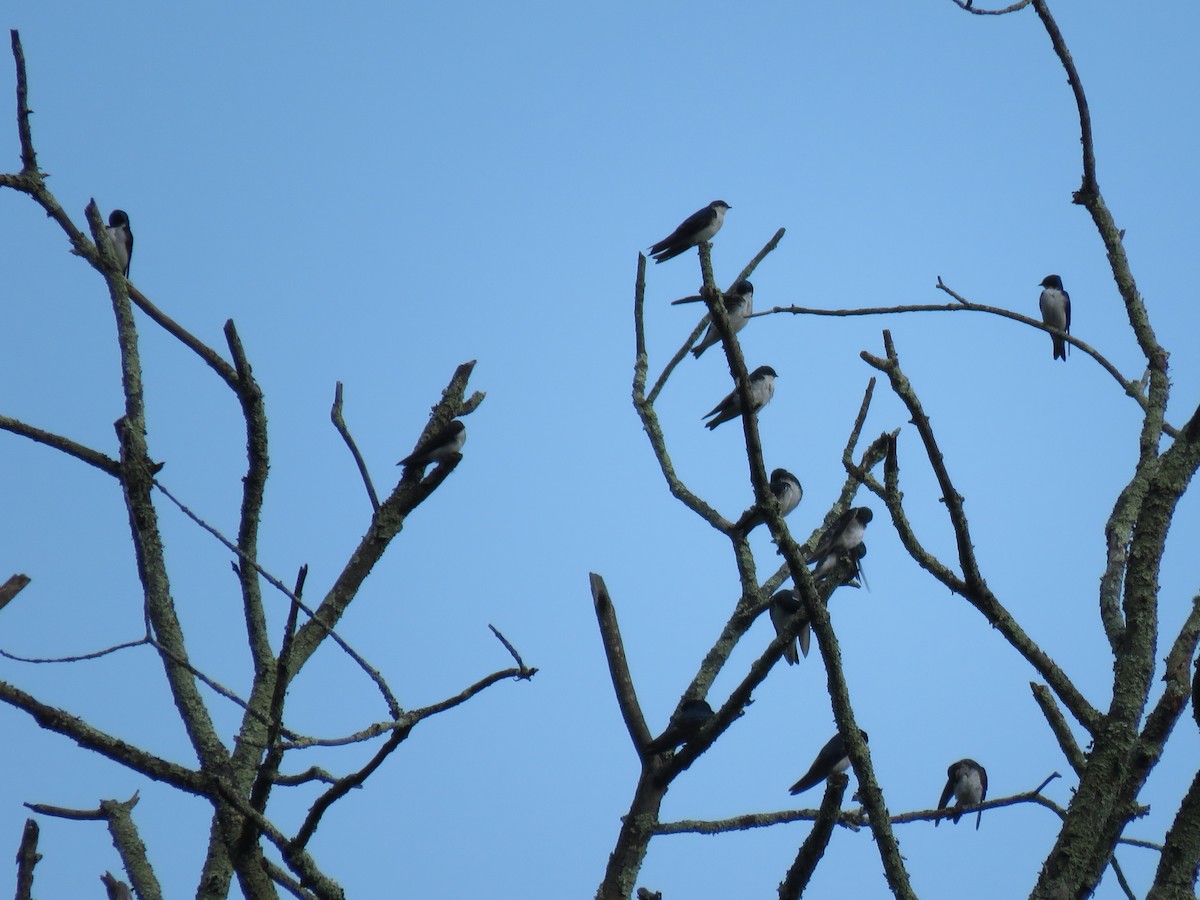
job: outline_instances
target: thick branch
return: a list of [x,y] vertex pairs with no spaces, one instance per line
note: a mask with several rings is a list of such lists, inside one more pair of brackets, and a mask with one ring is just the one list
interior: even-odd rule
[[27,819],[24,826],[23,833],[16,858],[17,864],[17,883],[15,900],[33,900],[32,890],[35,867],[42,857],[37,851],[37,846],[39,835],[39,827],[34,819]]
[[0,585],[0,609],[3,609],[22,590],[30,583],[31,579],[27,576],[23,574],[14,574],[2,585]]
[[828,778],[821,806],[813,827],[799,849],[795,859],[778,890],[779,900],[798,900],[802,895],[826,850],[840,811],[842,802],[849,780],[843,773]]
[[172,785],[186,792],[201,796],[210,796],[208,782],[203,774],[164,760],[133,745],[102,732],[84,721],[61,710],[42,703],[32,696],[0,680],[0,700],[26,712],[43,728],[67,736],[86,749],[92,750],[126,767],[152,778]]

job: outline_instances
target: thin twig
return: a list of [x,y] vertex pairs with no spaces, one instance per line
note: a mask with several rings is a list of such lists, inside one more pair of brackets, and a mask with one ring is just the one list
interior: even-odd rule
[[123,643],[98,651],[81,655],[50,658],[31,658],[19,656],[0,649],[0,656],[19,662],[34,664],[48,664],[69,663],[97,659],[121,650],[154,643],[150,638],[144,637],[137,640]]
[[363,669],[377,686],[393,713],[399,713],[400,707],[390,688],[377,670],[362,657],[331,628],[318,618],[315,612],[307,606],[277,578],[264,569],[258,562],[246,556],[216,528],[210,525],[179,500],[156,479],[155,487],[171,500],[187,517],[213,536],[229,550],[254,568],[265,580],[282,593],[314,622],[321,626],[343,651]]
[[341,436],[349,449],[357,466],[364,483],[373,511],[377,512],[379,508],[379,500],[364,459],[359,450],[346,425],[343,415],[343,382],[337,381],[335,388],[335,396],[330,415],[335,428]]
[[527,678],[532,677],[538,670],[535,668],[530,669],[524,663],[522,658],[516,649],[500,631],[494,625],[488,624],[489,628],[510,654],[516,662],[522,673],[526,672],[529,674],[518,677]]

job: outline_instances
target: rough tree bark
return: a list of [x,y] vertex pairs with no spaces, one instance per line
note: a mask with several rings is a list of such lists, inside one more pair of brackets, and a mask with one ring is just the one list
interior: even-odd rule
[[[884,355],[861,353],[903,404],[937,480],[956,544],[956,560],[944,561],[928,551],[905,512],[895,431],[882,434],[854,458],[875,381],[870,383],[842,459],[848,478],[824,525],[848,507],[860,487],[881,499],[906,551],[930,576],[975,608],[1039,676],[1032,694],[1080,782],[1065,810],[1042,796],[1041,789],[987,801],[979,809],[1033,802],[1054,811],[1063,821],[1031,896],[1045,900],[1091,895],[1110,864],[1127,895],[1132,896],[1113,855],[1127,824],[1140,812],[1139,795],[1186,706],[1200,691],[1200,670],[1191,671],[1200,632],[1200,597],[1193,598],[1191,612],[1171,641],[1163,670],[1155,667],[1159,630],[1159,569],[1171,520],[1200,463],[1200,408],[1178,428],[1168,423],[1169,354],[1159,341],[1131,270],[1119,230],[1099,188],[1088,101],[1066,43],[1044,0],[1024,0],[1002,9],[987,10],[956,0],[956,6],[973,15],[1013,14],[1031,6],[1068,78],[1079,116],[1083,177],[1073,201],[1090,213],[1148,372],[1142,380],[1125,376],[1094,347],[1018,313],[974,303],[938,280],[937,287],[954,298],[952,304],[848,309],[777,307],[754,315],[850,316],[965,311],[1001,316],[1064,338],[1107,371],[1142,411],[1134,473],[1115,499],[1105,530],[1108,550],[1096,604],[1113,659],[1112,699],[1106,710],[1097,707],[1031,638],[989,587],[977,556],[967,515],[915,386],[906,376],[890,332],[883,332]],[[891,894],[915,897],[891,826],[941,817],[945,811],[929,810],[890,815],[857,724],[842,670],[838,643],[824,606],[839,579],[816,582],[805,563],[820,529],[801,545],[792,536],[769,493],[755,415],[742,417],[750,482],[784,564],[760,583],[744,534],[684,484],[673,468],[654,405],[661,390],[710,320],[719,333],[743,408],[750,409],[745,362],[713,280],[709,245],[700,245],[699,256],[707,314],[647,392],[648,356],[642,318],[646,274],[645,257],[639,257],[634,296],[636,351],[633,400],[671,494],[729,540],[742,588],[730,617],[679,702],[703,698],[777,587],[792,577],[818,640],[836,720],[859,784],[863,809],[840,812],[841,791],[831,782],[822,809],[746,815],[720,821],[660,822],[659,814],[665,789],[722,735],[781,656],[785,634],[772,641],[709,723],[673,755],[647,754],[649,736],[624,659],[613,604],[599,576],[592,575],[593,598],[621,710],[642,768],[597,896],[601,900],[630,898],[653,836],[676,833],[717,833],[807,819],[817,823],[790,870],[781,874],[780,897],[800,896],[820,859],[834,824],[871,827]],[[1200,773],[1160,846],[1161,860],[1150,897],[1193,897],[1200,857]],[[782,230],[736,279],[747,278],[782,237]],[[1086,753],[1076,742],[1063,710],[1092,740]],[[1154,706],[1148,702],[1156,672],[1167,684]]]
[[[10,683],[0,682],[0,700],[28,714],[43,728],[57,732],[127,768],[206,800],[213,807],[210,840],[195,896],[202,898],[227,897],[234,878],[247,898],[276,898],[280,887],[298,897],[341,898],[344,891],[306,848],[331,807],[353,788],[361,786],[422,721],[455,708],[502,679],[530,679],[535,672],[500,633],[495,633],[515,665],[496,670],[429,707],[403,710],[385,678],[338,635],[337,624],[412,513],[432,495],[463,459],[459,453],[427,466],[409,465],[382,503],[342,415],[342,385],[337,385],[332,420],[355,457],[372,507],[363,536],[319,601],[310,607],[303,598],[306,567],[290,589],[258,562],[260,519],[270,462],[265,400],[232,319],[223,327],[229,359],[191,334],[130,283],[118,262],[96,203],[86,208],[87,231],[78,228],[48,189],[33,145],[24,54],[16,30],[11,42],[16,67],[17,127],[21,151],[21,171],[0,176],[0,186],[29,196],[67,236],[73,251],[101,277],[112,305],[119,350],[124,407],[116,426],[116,453],[90,447],[0,414],[0,429],[58,450],[114,479],[124,499],[147,627],[141,639],[79,657],[56,660],[67,664],[146,645],[155,651],[195,758],[195,767],[161,758],[40,701]],[[135,308],[200,358],[233,395],[244,421],[247,461],[236,537],[226,538],[194,514],[176,494],[184,495],[187,486],[168,488],[152,455]],[[197,668],[175,605],[159,514],[163,501],[174,504],[229,550],[238,581],[252,678],[240,694],[216,682]],[[354,734],[331,740],[298,734],[284,724],[290,686],[319,648],[331,642],[352,658],[382,697],[387,712]],[[133,889],[141,899],[162,895],[131,813],[137,797],[129,801],[101,800],[96,810],[74,810],[31,804],[39,814],[106,821]],[[383,737],[367,765],[337,776],[312,767],[287,775],[307,748],[351,745]],[[477,409],[485,395],[465,393],[474,362],[459,365],[428,419],[420,440]],[[286,833],[270,819],[270,800],[275,789],[314,783],[326,785],[295,834]],[[236,733],[221,734],[202,685],[243,710]],[[282,635],[271,635],[263,583],[286,599],[290,612]],[[22,841],[20,891],[29,896],[36,853],[36,828]],[[16,575],[0,589],[0,607],[30,581]],[[106,872],[101,878],[110,896],[128,896],[129,888]],[[263,854],[264,841],[274,846],[284,864],[279,865]]]

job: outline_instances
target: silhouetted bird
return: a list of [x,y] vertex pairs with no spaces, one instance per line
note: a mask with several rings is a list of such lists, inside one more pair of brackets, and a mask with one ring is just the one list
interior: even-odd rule
[[[938,810],[946,807],[953,794],[956,811],[952,817],[952,821],[957,824],[962,814],[959,808],[979,805],[986,799],[988,782],[986,771],[980,764],[970,759],[961,759],[947,768],[948,779],[938,804]],[[977,831],[981,820],[982,809],[977,814]],[[940,824],[941,819],[935,819],[935,827]]]
[[123,274],[128,277],[132,255],[134,241],[130,226],[129,216],[123,210],[115,209],[110,214],[106,230],[113,245],[114,251]]
[[646,744],[646,754],[656,754],[671,750],[690,740],[714,714],[707,701],[703,699],[689,699],[683,703],[677,712],[671,716],[667,729],[659,737]]
[[466,440],[466,431],[463,423],[455,418],[442,429],[430,436],[419,444],[413,453],[401,460],[397,465],[412,466],[422,466],[441,461],[461,452]]
[[[748,387],[753,411],[757,412],[770,402],[774,392],[774,381],[777,376],[776,372],[769,366],[760,366],[750,374]],[[723,423],[731,420],[742,414],[742,410],[740,398],[735,387],[717,406],[701,418],[716,417],[704,424],[711,430]]]
[[[1061,277],[1057,275],[1049,275],[1039,284],[1044,288],[1039,299],[1039,306],[1043,322],[1048,326],[1059,329],[1069,334],[1071,321],[1071,305],[1069,295],[1064,289]],[[1053,344],[1053,358],[1066,361],[1068,349],[1065,340],[1057,335],[1051,335]]]
[[691,248],[711,239],[719,231],[722,226],[726,210],[731,208],[725,201],[717,200],[690,216],[667,237],[651,246],[649,250],[657,264],[673,258]]
[[[823,747],[805,775],[789,789],[790,794],[795,795],[805,791],[828,778],[831,774],[843,772],[849,767],[850,763],[842,736],[839,733],[829,740]],[[860,728],[860,735],[864,743],[868,741],[868,734]]]

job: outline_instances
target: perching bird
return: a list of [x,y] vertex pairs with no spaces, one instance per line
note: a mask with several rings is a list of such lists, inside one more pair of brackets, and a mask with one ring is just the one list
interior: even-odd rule
[[460,452],[465,443],[466,437],[465,425],[455,418],[446,426],[420,443],[413,453],[401,460],[397,465],[412,466],[423,466],[449,458]]
[[[1044,288],[1039,299],[1039,306],[1043,322],[1048,326],[1059,329],[1069,334],[1071,321],[1071,305],[1068,293],[1064,290],[1061,277],[1057,275],[1049,275],[1039,284]],[[1052,335],[1053,347],[1053,358],[1067,360],[1067,345],[1064,339],[1057,335]]]
[[[789,793],[795,795],[807,790],[836,773],[844,772],[849,766],[850,762],[843,739],[840,733],[829,740],[824,746],[805,775],[789,789]],[[865,744],[868,740],[868,734],[860,728],[860,735]]]
[[807,620],[807,615],[795,589],[778,591],[770,600],[769,615],[777,636],[781,636],[794,625],[797,618],[802,618],[804,623],[797,633],[795,638],[785,645],[783,655],[790,666],[798,663],[800,655],[808,656],[811,639],[811,626]]
[[[952,795],[955,799],[955,811],[952,820],[956,825],[962,816],[961,808],[982,804],[986,798],[988,782],[986,771],[980,764],[970,759],[962,759],[948,767],[948,779],[938,804],[938,810],[946,807]],[[978,830],[983,810],[978,810],[976,829]],[[941,819],[935,819],[935,827],[940,824]]]
[[130,227],[129,216],[122,210],[114,209],[110,214],[106,230],[111,241],[119,265],[124,275],[128,277],[132,255],[134,240]]
[[674,749],[690,740],[714,714],[708,702],[703,699],[689,699],[683,703],[678,711],[671,716],[667,729],[657,738],[649,742],[646,746],[646,754],[656,754]]
[[[785,469],[777,468],[770,475],[770,489],[778,504],[780,517],[787,516],[797,507],[803,496],[803,490],[797,478]],[[765,515],[762,510],[756,507],[748,513],[738,525],[737,530],[743,537],[765,520]]]
[[[736,334],[744,328],[753,310],[753,285],[746,279],[735,284],[732,290],[722,296],[732,333]],[[707,348],[719,343],[721,339],[714,324],[710,323],[700,343],[690,351],[697,360]]]
[[857,587],[861,586],[869,589],[862,564],[862,560],[867,554],[867,547],[864,540],[846,556],[852,562],[852,568],[843,584]]
[[848,509],[825,531],[809,558],[809,562],[819,562],[813,574],[818,577],[830,571],[842,556],[851,554],[862,543],[866,526],[873,517],[873,512],[868,507]]
[[649,250],[657,264],[673,258],[691,248],[711,239],[721,229],[726,210],[731,208],[725,201],[717,200],[690,216],[667,237],[651,246]]
[[[777,376],[776,372],[769,366],[760,366],[750,374],[748,387],[751,400],[752,411],[757,412],[770,402],[774,392],[774,381]],[[723,423],[731,420],[742,414],[741,402],[736,387],[716,406],[701,418],[716,417],[704,424],[711,430]]]

